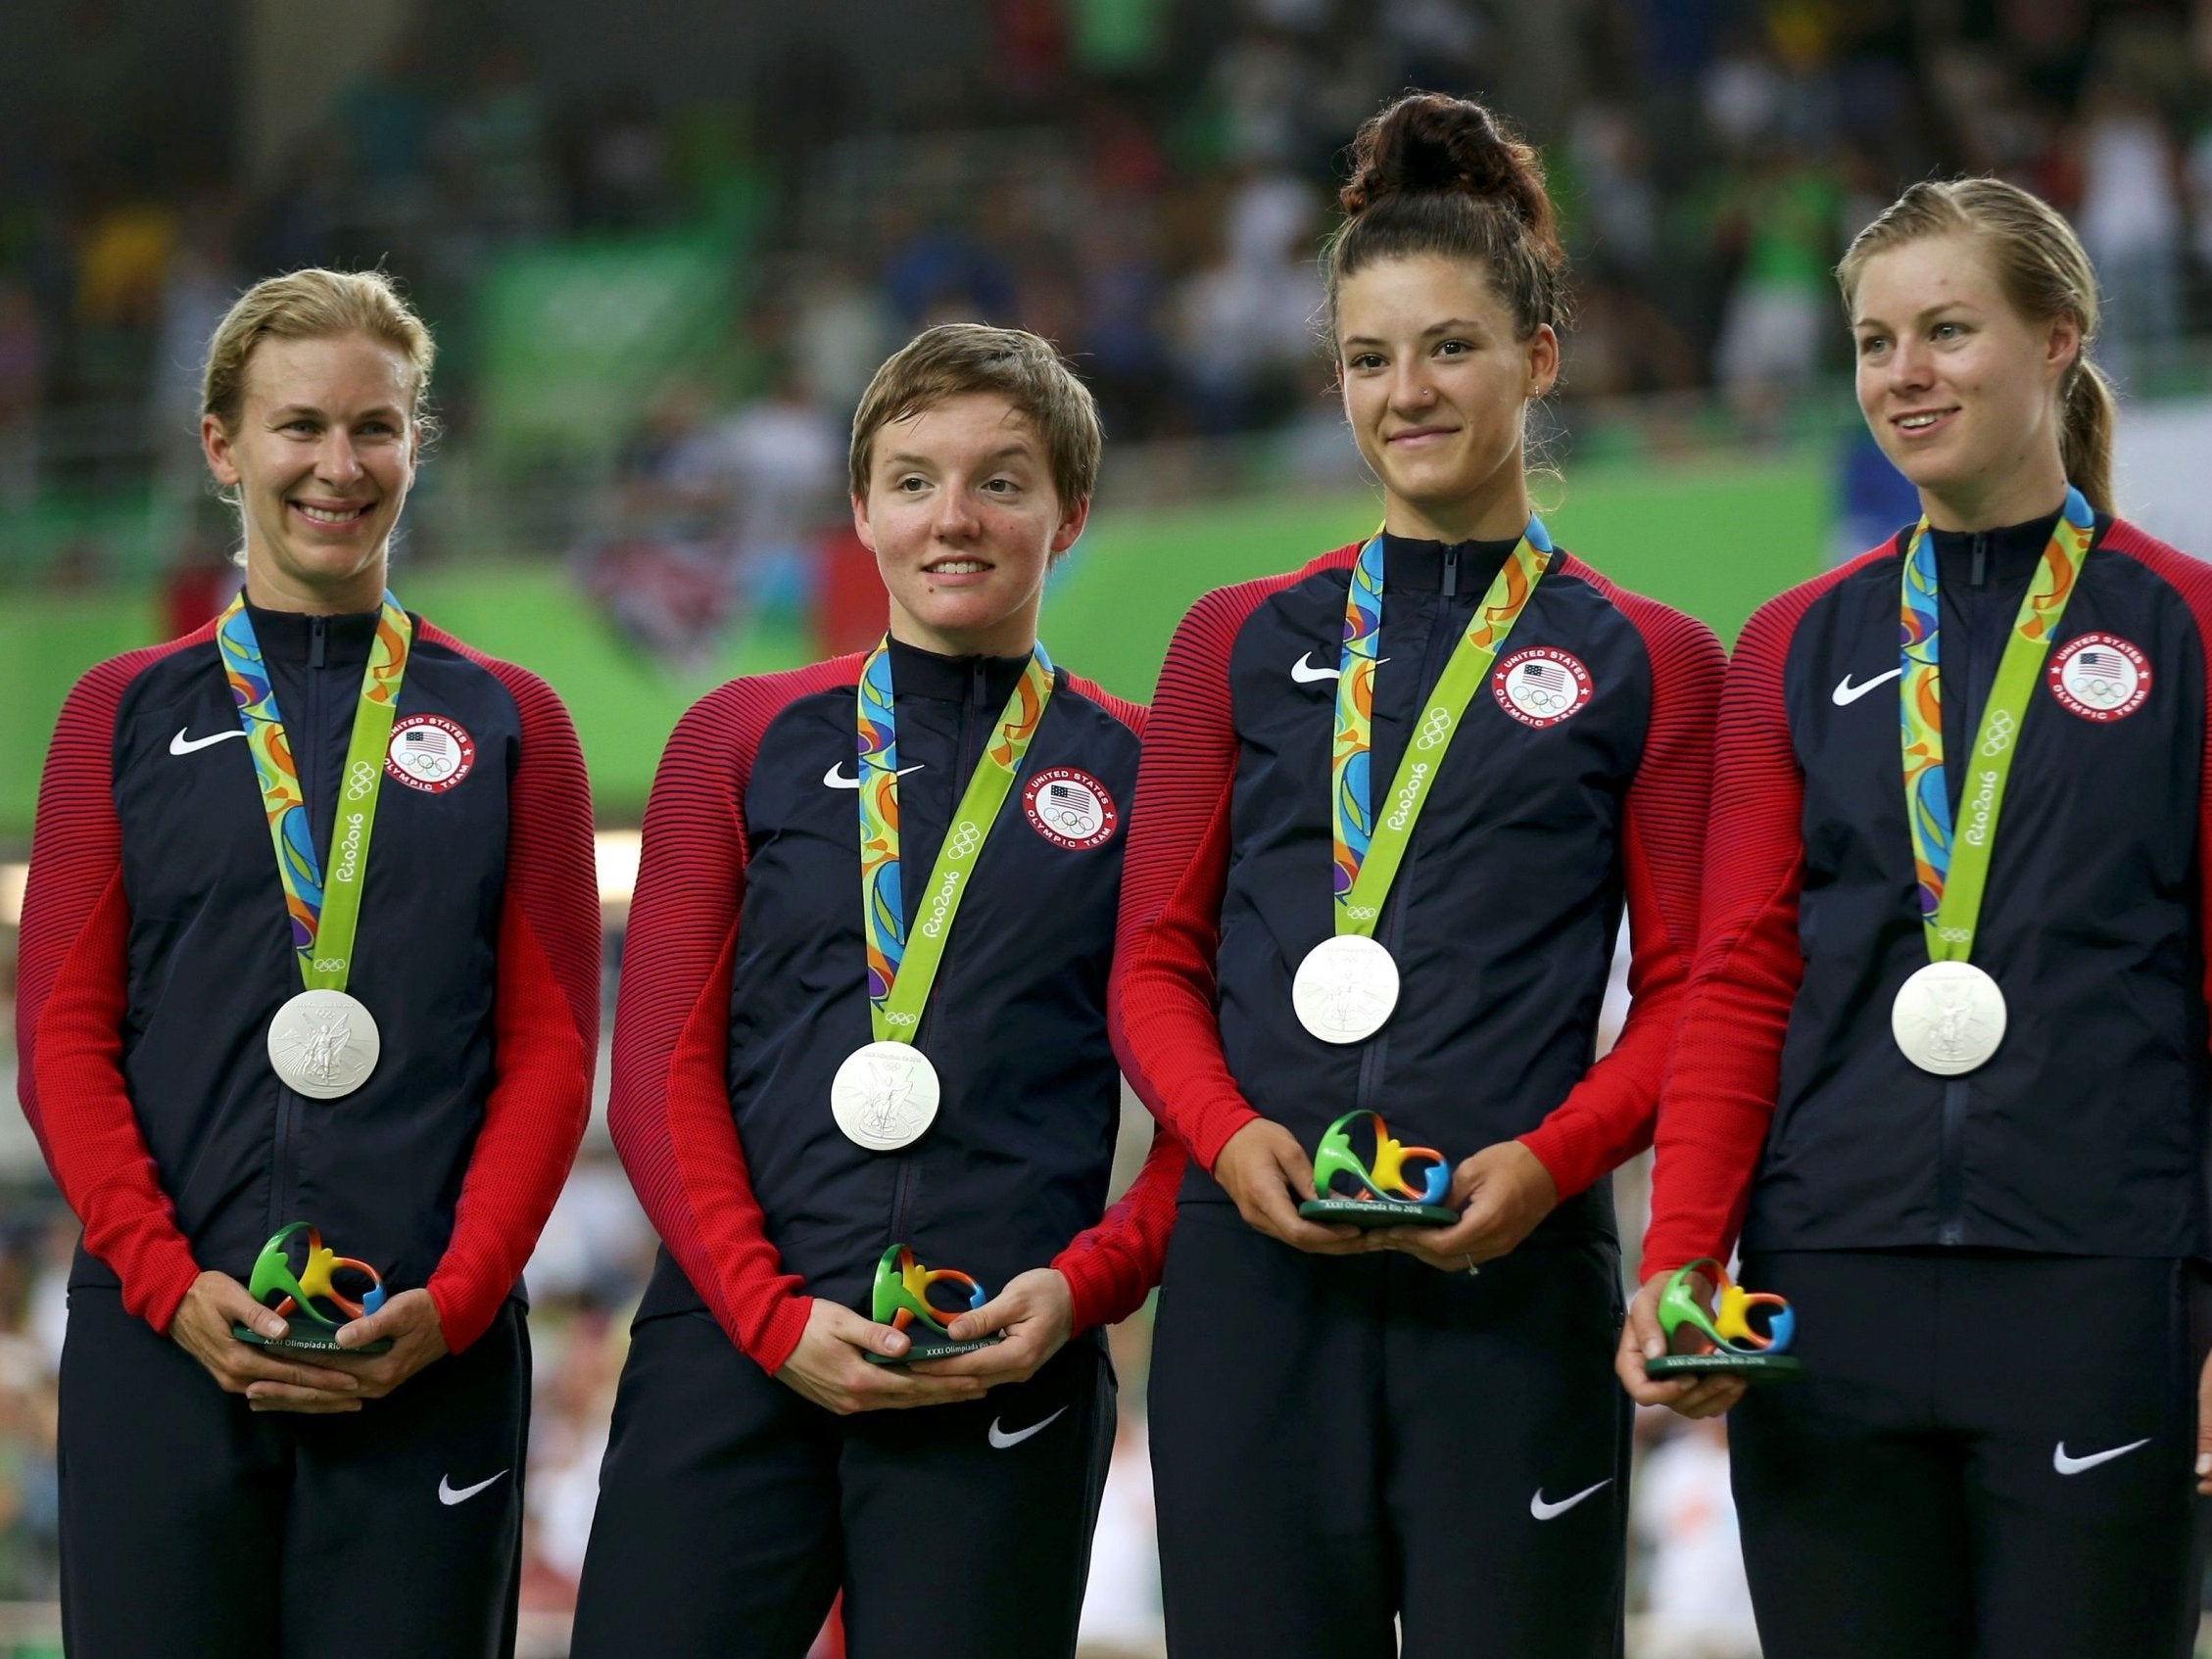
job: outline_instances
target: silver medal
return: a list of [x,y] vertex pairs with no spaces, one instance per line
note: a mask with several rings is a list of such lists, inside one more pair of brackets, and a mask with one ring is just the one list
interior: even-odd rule
[[1993,977],[1983,970],[1961,960],[1933,963],[1916,971],[1901,985],[1893,1004],[1893,1032],[1899,1049],[1916,1067],[1936,1075],[1952,1076],[1976,1070],[1996,1053],[2006,1031],[2005,997]]
[[343,1097],[359,1088],[372,1072],[380,1053],[380,1037],[374,1019],[360,1001],[342,990],[313,989],[298,993],[281,1006],[267,1029],[267,1051],[272,1067],[287,1087],[304,1096],[319,1100]]
[[1344,933],[1322,941],[1307,954],[1296,972],[1292,989],[1293,1008],[1303,1028],[1320,1040],[1340,1044],[1358,1043],[1374,1034],[1388,1020],[1399,995],[1399,972],[1388,950],[1370,936]]
[[853,1051],[840,1066],[831,1088],[832,1113],[841,1130],[855,1143],[874,1152],[902,1150],[923,1135],[934,1120],[939,1104],[939,1082],[930,1059],[911,1044],[878,1040]]

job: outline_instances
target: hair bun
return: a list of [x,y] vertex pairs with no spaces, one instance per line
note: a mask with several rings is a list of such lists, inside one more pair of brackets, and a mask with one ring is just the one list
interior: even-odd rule
[[1391,196],[1426,193],[1457,193],[1499,202],[1539,234],[1549,233],[1552,214],[1536,151],[1514,136],[1480,104],[1436,93],[1408,94],[1365,123],[1354,140],[1352,176],[1340,192],[1339,203],[1347,215],[1361,214]]

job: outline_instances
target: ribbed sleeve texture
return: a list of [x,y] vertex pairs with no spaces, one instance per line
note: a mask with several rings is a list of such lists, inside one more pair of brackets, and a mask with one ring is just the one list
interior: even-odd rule
[[1625,801],[1621,852],[1631,945],[1629,1012],[1615,1044],[1532,1132],[1519,1138],[1548,1169],[1563,1199],[1583,1191],[1651,1143],[1661,1087],[1684,1008],[1698,934],[1699,887],[1710,792],[1715,721],[1726,658],[1709,628],[1680,613],[1621,589],[1570,558],[1565,568],[1606,594],[1643,637],[1652,672],[1652,708],[1641,760]]
[[[675,1260],[733,1343],[771,1375],[787,1361],[804,1330],[811,1303],[798,1276],[785,1271],[754,1195],[727,1091],[729,1000],[748,857],[743,807],[751,767],[766,730],[781,710],[798,698],[855,684],[863,659],[855,654],[793,672],[732,682],[701,700],[680,722],[662,758],[646,815],[643,857],[628,935],[616,1026],[610,1129],[641,1202]],[[1181,1166],[1180,1148],[1158,1137],[1136,1182],[1097,1224],[1070,1243],[1052,1262],[1070,1282],[1077,1330],[1126,1317],[1158,1279]],[[1067,684],[1141,735],[1145,711],[1073,675]]]
[[[1136,1178],[1097,1224],[1073,1240],[1050,1263],[1067,1279],[1071,1290],[1074,1332],[1114,1323],[1133,1312],[1159,1278],[1175,1217],[1176,1198],[1186,1160],[1184,1150],[1165,1124],[1157,1124],[1149,1151]],[[1069,686],[1104,708],[1140,738],[1145,735],[1148,718],[1146,708],[1105,692],[1091,682],[1070,675]]]
[[[1223,1057],[1218,1019],[1215,962],[1229,845],[1229,805],[1238,750],[1227,676],[1231,647],[1245,621],[1265,598],[1302,579],[1315,567],[1211,592],[1186,612],[1168,648],[1150,711],[1125,865],[1109,1013],[1113,1043],[1125,1075],[1145,1105],[1209,1172],[1226,1141],[1258,1114],[1242,1097]],[[1347,565],[1358,551],[1353,545],[1328,556]]]
[[428,1284],[448,1347],[457,1352],[483,1334],[512,1290],[561,1191],[588,1119],[599,1033],[601,928],[589,782],[571,719],[553,690],[527,670],[485,656],[426,624],[422,636],[469,658],[497,678],[515,700],[520,720],[520,753],[510,785],[505,876],[497,947],[494,1012],[495,1078],[457,1204],[453,1233]]
[[1784,676],[1794,633],[1811,603],[1869,561],[1889,554],[1886,546],[1772,600],[1752,617],[1735,645],[1719,723],[1700,937],[1688,999],[1656,1136],[1652,1211],[1640,1272],[1646,1278],[1707,1256],[1726,1260],[1742,1225],[1755,1167],[1776,1104],[1783,1040],[1803,967],[1797,930],[1803,854],[1802,828],[1803,785],[1789,729]]
[[771,1375],[789,1358],[805,1327],[811,1303],[798,1276],[785,1272],[752,1190],[728,1093],[729,1000],[747,861],[743,805],[753,760],[767,727],[783,707],[798,697],[856,683],[862,659],[855,654],[793,672],[735,681],[708,694],[680,720],[663,753],[646,813],[642,861],[627,932],[616,1021],[608,1127],[642,1205],[674,1258],[732,1342]]
[[[1169,648],[1152,710],[1124,888],[1113,1011],[1115,1045],[1133,1087],[1209,1170],[1226,1141],[1257,1114],[1239,1093],[1221,1053],[1214,962],[1229,843],[1228,810],[1238,755],[1227,676],[1231,647],[1246,619],[1270,595],[1320,569],[1350,564],[1358,549],[1348,545],[1297,572],[1218,591],[1189,611]],[[1604,592],[1640,632],[1650,655],[1654,712],[1625,816],[1623,858],[1634,951],[1630,974],[1635,1003],[1617,1046],[1524,1141],[1552,1174],[1563,1197],[1581,1191],[1647,1143],[1695,948],[1698,889],[1714,718],[1723,669],[1721,648],[1703,625],[1621,590],[1571,560],[1566,568]]]
[[104,662],[80,679],[63,706],[42,778],[20,937],[17,1029],[20,1100],[62,1194],[83,1226],[85,1248],[117,1273],[125,1308],[164,1333],[199,1271],[140,1130],[121,1071],[122,1030],[127,1002],[129,915],[121,876],[121,828],[113,799],[115,721],[123,691],[145,668],[176,649],[205,644],[213,639],[213,623],[189,637]]
[[2212,788],[2205,787],[2205,781],[2212,778],[2212,564],[2182,552],[2123,521],[2115,521],[2100,545],[2133,556],[2174,589],[2186,603],[2196,624],[2200,650],[2206,654],[2205,752],[2201,760],[2198,807],[2199,912],[2198,924],[2204,967],[2204,993],[2208,1004],[2212,1004]]

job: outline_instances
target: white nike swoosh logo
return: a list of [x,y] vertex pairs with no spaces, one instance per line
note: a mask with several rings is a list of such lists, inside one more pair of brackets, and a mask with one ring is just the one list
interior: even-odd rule
[[200,738],[188,739],[186,735],[188,728],[181,728],[169,742],[169,751],[172,755],[183,756],[230,738],[243,738],[246,735],[242,728],[224,731]]
[[994,1419],[987,1432],[988,1445],[997,1449],[1005,1449],[1023,1443],[1040,1432],[1070,1408],[1064,1405],[1037,1423],[1022,1430],[1010,1433],[1005,1432],[1000,1428],[1001,1419]]
[[2146,1438],[2111,1449],[2082,1457],[2069,1456],[2062,1441],[2054,1448],[2052,1464],[2055,1471],[2062,1476],[2075,1475],[2127,1454],[2150,1443]]
[[456,1490],[451,1487],[449,1478],[442,1474],[437,1494],[442,1504],[449,1506],[457,1504],[484,1491],[509,1472],[504,1469],[491,1477],[463,1489]]
[[1531,1497],[1530,1512],[1537,1521],[1548,1521],[1567,1511],[1612,1483],[1610,1477],[1555,1504],[1545,1501],[1540,1488]]
[[1835,687],[1832,694],[1834,703],[1838,706],[1848,706],[1873,689],[1898,677],[1901,672],[1901,666],[1890,670],[1854,687],[1848,672]]
[[[822,782],[826,787],[857,790],[860,786],[858,777],[847,778],[841,775],[839,767],[833,765],[825,774]],[[923,762],[915,765],[898,769],[895,775],[900,777],[923,769]]]
[[[1293,664],[1290,673],[1295,683],[1307,684],[1338,679],[1340,668],[1316,666],[1311,660],[1312,652],[1301,655]],[[1389,660],[1377,658],[1377,666]]]

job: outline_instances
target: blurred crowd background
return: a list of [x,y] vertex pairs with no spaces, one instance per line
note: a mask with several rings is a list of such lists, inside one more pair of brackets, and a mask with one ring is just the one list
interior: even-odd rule
[[[356,0],[341,11],[279,0],[5,0],[0,23],[0,980],[12,988],[15,919],[38,759],[68,679],[103,653],[194,628],[228,596],[234,530],[206,489],[197,448],[198,365],[209,331],[246,282],[299,264],[379,265],[400,277],[437,332],[439,447],[404,522],[400,588],[477,642],[540,666],[578,709],[607,828],[608,1019],[625,910],[624,842],[673,714],[720,676],[866,642],[881,628],[881,592],[843,520],[848,415],[876,362],[922,325],[962,317],[1024,325],[1057,341],[1096,392],[1110,434],[1100,522],[1047,610],[1056,652],[1141,697],[1171,621],[1213,557],[1282,569],[1372,520],[1314,326],[1318,251],[1352,128],[1411,85],[1484,96],[1543,149],[1574,261],[1576,319],[1539,447],[1576,510],[1638,526],[1661,503],[1678,517],[1771,515],[1737,568],[1694,573],[1647,548],[1626,578],[1695,607],[1727,636],[1756,599],[1912,516],[1910,495],[1858,434],[1830,267],[1853,232],[1914,177],[1995,171],[2040,191],[2073,217],[2098,266],[2110,311],[2102,357],[2124,388],[2123,479],[2133,512],[2185,543],[2212,404],[2212,5],[2195,0],[943,0],[609,8],[580,0]],[[538,1386],[529,1490],[525,1652],[560,1654],[631,1306],[654,1247],[599,1123],[530,1270]],[[0,1132],[0,1654],[55,1651],[54,1376],[72,1226],[13,1116]],[[1727,1495],[1724,1430],[1644,1421],[1634,1521],[1636,1659],[1745,1659],[1755,1653]],[[1128,1411],[1096,1548],[1085,1651],[1133,1657],[1160,1651],[1142,1411],[1146,1317],[1115,1333]],[[1624,1236],[1641,1227],[1640,1174],[1618,1177]],[[1063,626],[1107,661],[1065,650]]]

